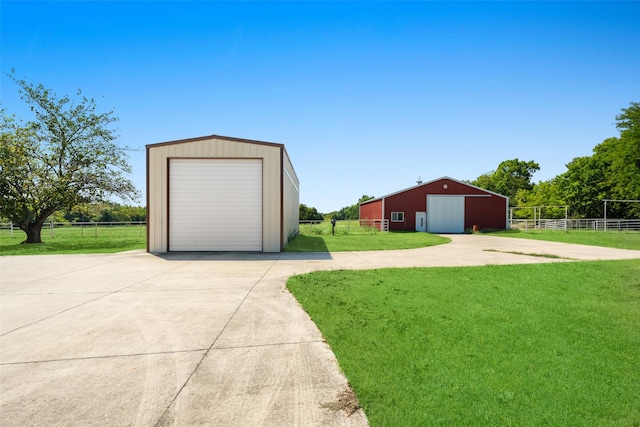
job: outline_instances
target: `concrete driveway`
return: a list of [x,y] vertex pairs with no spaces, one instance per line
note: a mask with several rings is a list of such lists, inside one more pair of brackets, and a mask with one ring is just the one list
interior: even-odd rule
[[[445,266],[555,262],[603,259],[640,259],[640,252],[477,235],[454,235],[450,244],[411,250],[336,253],[228,254],[173,254],[157,256],[138,251],[105,255],[63,255],[0,257],[0,416],[2,426],[48,425],[225,426],[367,426],[366,417],[360,410],[350,415],[324,407],[348,386],[332,354],[314,324],[285,288],[285,280],[292,275],[321,269],[365,269],[386,267]],[[555,255],[563,258],[548,258],[526,254]]]

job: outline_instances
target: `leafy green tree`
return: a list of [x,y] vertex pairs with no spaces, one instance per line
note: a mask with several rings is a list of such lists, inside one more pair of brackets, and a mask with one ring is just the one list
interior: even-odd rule
[[559,176],[559,182],[562,189],[563,195],[570,207],[571,217],[595,218],[602,217],[603,213],[602,204],[601,200],[608,197],[609,192],[605,184],[606,167],[594,157],[585,157],[574,158],[567,166],[567,171]]
[[138,197],[138,192],[127,176],[131,171],[125,151],[115,143],[116,133],[111,126],[117,120],[112,111],[99,114],[95,101],[85,97],[78,91],[78,99],[74,100],[67,96],[60,98],[41,84],[35,85],[16,78],[12,73],[9,77],[19,86],[22,100],[29,105],[36,119],[28,122],[17,121],[13,116],[6,116],[3,109],[0,116],[0,192],[2,199],[0,206],[0,215],[16,223],[27,234],[24,243],[41,243],[41,231],[44,221],[57,210],[70,209],[78,204],[108,200],[112,195],[132,200]]
[[[538,163],[521,161],[517,159],[502,162],[495,171],[482,175],[470,183],[479,187],[509,196],[511,206],[534,206],[569,205],[569,214],[573,217],[583,217],[598,218],[604,216],[602,199],[640,200],[640,103],[633,102],[616,117],[616,126],[620,133],[619,137],[608,138],[593,148],[593,155],[575,158],[566,165],[568,170],[550,181],[536,185],[532,184],[531,177],[539,168]],[[622,218],[640,218],[640,204],[610,202],[607,207],[607,216]]]
[[[576,158],[567,165],[567,171],[558,178],[566,201],[570,204],[572,215],[582,217],[600,217],[604,216],[602,199],[640,200],[640,103],[631,103],[629,108],[623,109],[621,114],[616,117],[617,127],[620,131],[620,136],[609,138],[594,147],[592,156]],[[612,203],[608,205],[608,215],[621,218],[628,217],[640,217],[640,204]]]
[[480,176],[470,184],[510,197],[510,205],[515,206],[515,196],[519,190],[531,190],[533,187],[532,178],[534,173],[540,169],[539,165],[533,161],[523,161],[517,159],[508,160],[501,162],[496,170]]
[[493,182],[493,177],[494,171],[481,175],[474,180],[469,182],[469,183],[478,187],[486,189],[490,191],[494,191],[495,186]]
[[[631,103],[629,107],[616,117],[617,122],[616,126],[620,132],[620,137],[607,140],[611,146],[606,149],[600,145],[596,147],[595,153],[600,155],[609,165],[607,177],[607,184],[611,187],[611,199],[640,200],[640,103]],[[620,205],[621,213],[627,217],[640,217],[640,204]]]
[[120,206],[122,213],[123,217],[123,221],[127,221],[138,222],[146,221],[146,207],[142,206]]
[[112,202],[106,203],[98,203],[77,205],[71,209],[56,212],[48,219],[57,222],[141,222],[146,220],[146,208],[142,206],[133,206],[123,205]]
[[313,221],[316,220],[323,221],[323,216],[319,213],[315,207],[308,207],[304,204],[299,204],[299,220]]
[[[627,137],[636,141],[636,144],[640,138],[640,103],[636,102],[631,102],[629,106],[625,109],[622,109],[622,113],[616,116],[617,123],[616,126],[620,132],[622,137]],[[638,153],[639,157],[640,153]]]
[[[568,202],[564,201],[564,197],[558,177],[548,181],[543,181],[533,185],[531,190],[523,189],[518,190],[514,198],[517,207],[552,206],[566,206]],[[564,208],[549,208],[542,214],[549,218],[563,218],[565,214]],[[514,211],[514,216],[518,218],[531,218],[533,213],[532,209],[519,209]]]
[[143,207],[126,206],[115,203],[105,203],[100,206],[99,213],[92,218],[93,221],[102,222],[119,222],[142,221],[146,220],[146,209]]
[[344,207],[338,211],[325,215],[330,218],[334,218],[337,220],[355,220],[359,219],[359,207],[362,202],[375,198],[372,196],[362,195],[356,204]]
[[82,204],[78,204],[70,209],[68,209],[61,211],[63,216],[66,221],[73,222],[84,222],[97,221],[101,210],[104,205],[103,203],[86,203]]

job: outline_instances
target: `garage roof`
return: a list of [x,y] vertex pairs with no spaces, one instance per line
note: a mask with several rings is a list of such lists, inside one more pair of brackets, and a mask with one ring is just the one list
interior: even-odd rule
[[284,144],[269,142],[247,139],[226,136],[216,135],[210,135],[208,136],[204,136],[192,138],[176,140],[164,142],[149,144],[146,145],[147,148],[151,148],[160,146],[178,144],[214,139],[231,141],[254,144],[265,145],[284,148]]

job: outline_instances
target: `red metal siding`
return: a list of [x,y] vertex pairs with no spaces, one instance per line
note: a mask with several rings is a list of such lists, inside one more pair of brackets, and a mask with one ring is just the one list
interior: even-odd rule
[[415,231],[415,220],[416,212],[424,212],[428,209],[427,204],[427,194],[442,195],[452,195],[487,194],[482,191],[465,185],[453,180],[447,179],[443,179],[417,186],[402,192],[389,196],[385,198],[385,218],[391,218],[391,212],[404,212],[404,222],[389,222],[390,231]]
[[[427,195],[456,195],[473,196],[465,198],[465,228],[471,228],[476,225],[483,229],[504,229],[506,225],[507,199],[454,180],[445,178],[418,186],[384,197],[384,218],[389,219],[389,230],[394,231],[415,231],[415,222],[416,212],[427,212]],[[382,205],[382,199],[360,207],[360,218],[379,218]],[[404,212],[404,222],[391,222],[391,212]]]
[[382,219],[382,200],[377,200],[364,204],[360,205],[360,219]]
[[465,202],[465,229],[470,228],[476,225],[483,229],[505,229],[506,225],[507,199],[493,195],[490,197],[466,197]]
[[[385,218],[389,219],[389,227],[390,231],[415,231],[415,220],[416,212],[422,212],[426,211],[426,193],[424,187],[418,187],[385,198]],[[404,222],[391,222],[391,212],[404,212]]]

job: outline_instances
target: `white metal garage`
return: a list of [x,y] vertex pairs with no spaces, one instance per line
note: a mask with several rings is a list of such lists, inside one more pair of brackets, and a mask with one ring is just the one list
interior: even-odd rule
[[464,232],[464,221],[465,215],[464,211],[465,201],[465,196],[428,195],[427,196],[427,231],[431,233],[460,233]]
[[262,251],[262,161],[258,159],[171,159],[169,166],[169,251]]

